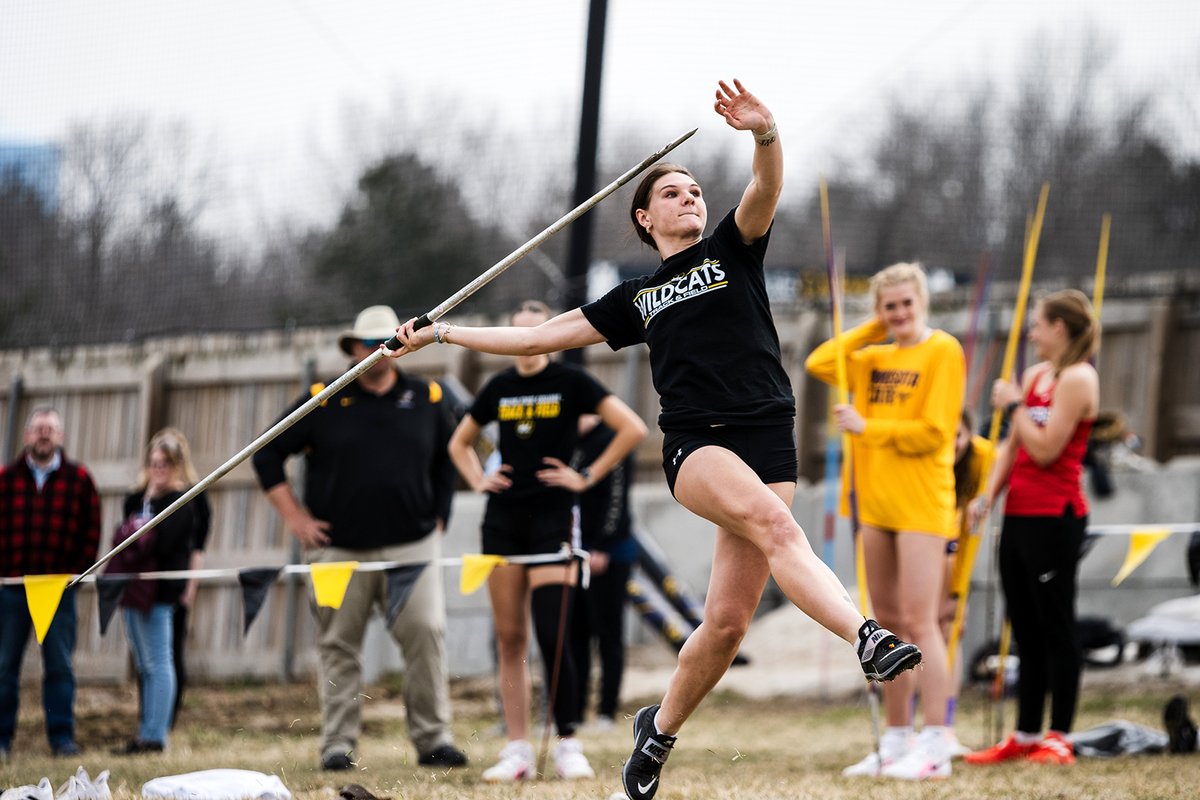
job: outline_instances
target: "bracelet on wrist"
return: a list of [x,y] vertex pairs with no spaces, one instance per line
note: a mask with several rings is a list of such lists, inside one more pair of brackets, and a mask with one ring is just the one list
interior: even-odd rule
[[768,146],[772,144],[778,139],[778,133],[777,124],[773,122],[770,128],[762,134],[754,133],[755,139],[758,145],[763,146]]

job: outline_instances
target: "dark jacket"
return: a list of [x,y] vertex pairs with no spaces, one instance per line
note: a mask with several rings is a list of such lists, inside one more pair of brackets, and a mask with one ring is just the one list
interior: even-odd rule
[[[351,383],[259,450],[252,461],[261,486],[266,491],[285,481],[284,463],[290,455],[304,452],[306,461],[303,501],[314,518],[331,522],[330,538],[334,548],[367,549],[416,541],[432,532],[438,521],[448,521],[454,486],[454,469],[447,450],[453,424],[438,384],[397,371],[398,379],[391,391],[379,396],[364,390],[358,380]],[[284,417],[309,399],[303,396],[285,412]]]

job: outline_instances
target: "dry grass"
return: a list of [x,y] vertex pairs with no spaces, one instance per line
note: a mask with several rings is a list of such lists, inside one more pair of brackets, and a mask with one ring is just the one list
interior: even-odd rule
[[[547,779],[516,787],[483,785],[478,777],[502,744],[496,735],[491,686],[485,682],[455,686],[456,734],[472,760],[470,768],[444,772],[417,767],[404,727],[403,707],[393,686],[372,687],[366,699],[366,733],[355,771],[327,774],[316,767],[318,714],[312,685],[248,685],[192,688],[168,753],[160,756],[117,757],[108,751],[130,737],[135,727],[132,688],[81,687],[78,700],[79,738],[87,750],[79,761],[92,773],[109,768],[116,800],[139,797],[141,784],[152,777],[218,767],[250,769],[279,775],[299,800],[333,800],[340,785],[355,782],[392,799],[447,798],[604,799],[619,788],[619,766],[629,750],[629,727],[587,737],[587,749],[599,778],[570,784]],[[870,749],[870,730],[862,697],[829,704],[784,697],[765,702],[722,693],[713,695],[689,723],[665,773],[661,800],[688,798],[818,798],[834,800],[929,798],[1115,798],[1193,800],[1200,785],[1200,757],[1143,756],[1109,760],[1083,760],[1072,769],[1023,764],[987,769],[957,766],[950,780],[919,785],[840,778],[840,769]],[[26,693],[16,748],[9,763],[0,767],[0,787],[35,782],[45,774],[57,787],[77,764],[50,758],[44,741],[37,689]],[[1078,727],[1086,728],[1118,717],[1158,728],[1162,703],[1174,689],[1157,682],[1153,687],[1086,692]],[[959,734],[970,745],[982,744],[980,703],[966,697],[960,717]]]

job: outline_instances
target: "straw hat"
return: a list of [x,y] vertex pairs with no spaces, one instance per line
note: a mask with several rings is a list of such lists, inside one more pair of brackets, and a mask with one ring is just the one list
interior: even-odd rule
[[358,314],[352,328],[341,332],[338,337],[337,342],[340,349],[347,354],[351,356],[351,345],[353,341],[372,340],[386,340],[395,335],[396,328],[400,327],[400,321],[391,307],[386,305],[375,305],[365,309]]

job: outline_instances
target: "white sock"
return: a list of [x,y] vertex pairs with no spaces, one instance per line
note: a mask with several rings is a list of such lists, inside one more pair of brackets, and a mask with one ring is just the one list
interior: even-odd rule
[[927,725],[922,730],[917,740],[925,751],[939,759],[945,759],[949,757],[949,741],[947,735],[948,727]]
[[896,758],[907,751],[909,738],[912,732],[912,726],[889,726],[883,732],[880,739],[880,755],[884,758]]
[[1040,733],[1029,733],[1017,730],[1019,731],[1014,731],[1014,735],[1017,742],[1022,745],[1032,745],[1037,743],[1041,740],[1042,736]]

